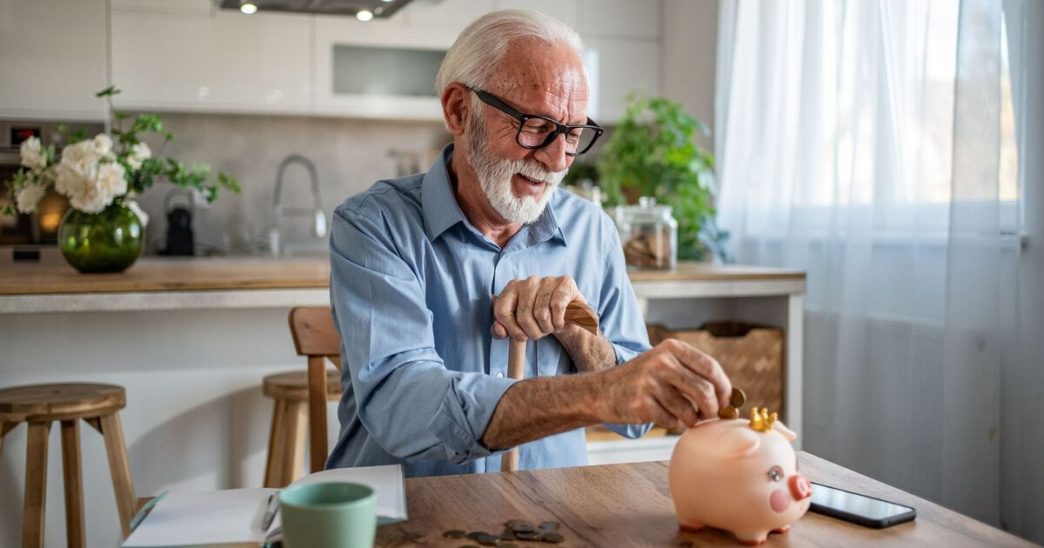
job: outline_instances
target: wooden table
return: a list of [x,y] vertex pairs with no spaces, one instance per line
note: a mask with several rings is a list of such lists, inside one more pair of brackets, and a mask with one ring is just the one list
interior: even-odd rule
[[[737,545],[734,537],[722,531],[706,529],[697,533],[679,531],[669,492],[666,461],[541,470],[529,472],[481,474],[407,479],[406,484],[409,521],[378,528],[377,546],[433,545],[442,546],[464,546],[474,542],[443,539],[443,532],[452,529],[498,533],[507,519],[525,519],[535,524],[547,520],[560,522],[565,542],[559,546],[678,546],[690,541],[693,546]],[[786,533],[770,535],[767,546],[914,546],[1033,546],[1022,539],[804,452],[798,454],[801,469],[811,480],[913,506],[918,514],[915,521],[880,530],[869,529],[809,512]],[[520,546],[545,546],[518,542]]]

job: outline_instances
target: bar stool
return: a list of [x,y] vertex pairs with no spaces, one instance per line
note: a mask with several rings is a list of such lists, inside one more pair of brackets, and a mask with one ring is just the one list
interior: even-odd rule
[[17,386],[0,390],[0,452],[3,447],[3,437],[21,422],[28,424],[25,495],[23,514],[23,547],[44,546],[44,536],[48,437],[52,423],[60,420],[67,534],[67,542],[69,547],[85,545],[84,516],[82,497],[82,470],[79,442],[79,420],[83,419],[103,436],[115,493],[117,509],[124,539],[129,533],[129,525],[135,509],[134,493],[118,411],[126,406],[125,388],[115,385],[86,383],[65,383]]
[[[337,400],[341,397],[340,368],[340,337],[333,323],[330,307],[295,307],[289,314],[289,326],[298,356],[307,356],[307,372],[289,372],[265,377],[263,384],[264,393],[276,399],[271,429],[265,479],[265,487],[281,487],[293,480],[298,468],[296,464],[303,452],[300,424],[296,419],[300,412],[299,403],[307,402],[309,428],[310,472],[323,470],[328,452],[326,403],[331,400]],[[326,360],[334,364],[336,371],[327,371]],[[299,398],[302,388],[307,393],[304,401]]]
[[[262,388],[264,395],[275,400],[272,418],[264,483],[264,487],[273,488],[283,488],[299,477],[302,468],[305,443],[305,432],[304,425],[309,397],[308,375],[306,371],[293,371],[265,376]],[[327,371],[327,401],[339,401],[341,393],[340,380],[337,371]]]

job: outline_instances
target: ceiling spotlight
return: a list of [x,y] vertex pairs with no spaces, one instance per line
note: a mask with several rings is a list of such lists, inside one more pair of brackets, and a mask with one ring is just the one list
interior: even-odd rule
[[363,9],[356,13],[356,18],[360,21],[364,22],[369,21],[373,19],[374,15],[371,11]]
[[256,13],[258,9],[256,5],[249,1],[241,4],[240,7],[240,11],[244,14],[250,15]]
[[388,3],[394,2],[396,0],[382,0],[383,2]]

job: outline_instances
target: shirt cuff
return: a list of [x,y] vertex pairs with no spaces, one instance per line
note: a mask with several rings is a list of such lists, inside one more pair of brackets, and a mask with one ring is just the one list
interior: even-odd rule
[[610,342],[614,350],[616,361],[616,365],[619,365],[634,358],[641,353],[615,343]]
[[494,453],[481,443],[481,439],[502,396],[518,380],[506,378],[498,378],[479,373],[471,373],[455,378],[429,426],[435,430],[435,435],[444,442],[447,459],[456,464],[463,464],[479,458],[487,457]]

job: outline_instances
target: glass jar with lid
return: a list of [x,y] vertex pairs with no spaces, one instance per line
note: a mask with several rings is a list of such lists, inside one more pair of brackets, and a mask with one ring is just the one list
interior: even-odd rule
[[673,216],[671,207],[667,205],[658,205],[654,197],[640,197],[638,205],[617,206],[614,213],[614,219],[618,227],[627,265],[641,268],[656,269],[672,269],[676,266],[677,246],[677,222]]

